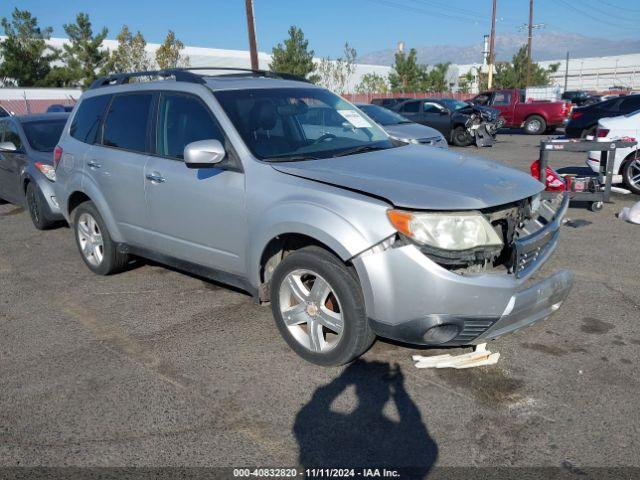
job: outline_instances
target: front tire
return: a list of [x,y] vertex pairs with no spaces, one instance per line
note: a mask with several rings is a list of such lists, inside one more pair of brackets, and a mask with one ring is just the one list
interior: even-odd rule
[[465,147],[470,146],[473,140],[466,130],[466,128],[462,126],[458,126],[453,130],[452,135],[452,141],[453,145],[460,147]]
[[638,152],[634,152],[626,159],[621,168],[624,185],[631,191],[636,194],[640,195],[640,155]]
[[118,252],[116,243],[112,240],[105,223],[94,204],[88,201],[79,205],[73,212],[73,228],[77,246],[84,262],[91,271],[99,275],[109,275],[123,270],[128,263],[128,255]]
[[526,119],[523,127],[526,134],[533,135],[540,135],[544,133],[547,127],[546,122],[541,116],[537,115],[532,115]]
[[300,249],[286,256],[275,270],[271,282],[271,303],[273,315],[280,333],[291,348],[300,356],[310,362],[324,366],[338,366],[348,363],[362,354],[371,346],[375,339],[375,335],[371,329],[366,315],[362,293],[357,278],[341,260],[320,247],[311,246]]
[[33,182],[28,182],[25,193],[27,206],[31,219],[36,229],[41,230],[46,230],[52,228],[56,223],[48,219],[47,214],[48,208],[40,190]]

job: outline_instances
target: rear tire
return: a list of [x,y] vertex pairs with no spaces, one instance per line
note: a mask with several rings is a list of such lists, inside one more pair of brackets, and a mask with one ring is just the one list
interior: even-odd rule
[[466,130],[464,126],[455,127],[452,133],[452,141],[453,145],[460,147],[466,147],[472,144],[473,140]]
[[91,271],[99,275],[109,275],[124,270],[129,262],[128,255],[119,252],[107,229],[106,225],[93,202],[88,201],[79,205],[73,212],[73,228],[76,241],[82,259]]
[[634,152],[625,160],[621,168],[622,175],[624,184],[629,190],[638,195],[640,195],[640,153]]
[[276,267],[271,282],[271,303],[273,315],[280,333],[291,348],[300,356],[310,362],[324,366],[338,366],[350,362],[365,352],[375,340],[375,335],[371,329],[366,314],[362,292],[356,276],[341,260],[320,247],[311,246],[292,252]]
[[27,207],[32,221],[36,229],[41,230],[46,230],[51,228],[56,224],[47,217],[48,208],[41,192],[37,185],[30,181],[27,185],[25,194]]
[[532,115],[526,119],[523,127],[526,134],[533,135],[540,135],[544,133],[547,127],[546,122],[541,116],[537,115]]

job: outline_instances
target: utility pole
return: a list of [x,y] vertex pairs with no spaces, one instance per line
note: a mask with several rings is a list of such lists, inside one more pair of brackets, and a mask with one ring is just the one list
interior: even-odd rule
[[530,84],[531,74],[532,50],[532,40],[533,18],[533,0],[529,0],[529,11],[528,34],[528,38],[527,61],[527,77],[526,84],[527,88]]
[[493,71],[495,56],[494,50],[495,36],[495,30],[496,8],[496,0],[493,0],[492,5],[492,16],[491,25],[490,44],[489,49],[488,72],[488,89],[492,89],[493,77]]
[[257,46],[255,30],[255,22],[253,10],[253,0],[245,0],[246,7],[247,25],[248,30],[250,51],[251,69],[256,70],[260,69],[259,68]]
[[564,83],[564,91],[568,90],[567,89],[568,83],[569,60],[569,51],[567,51],[566,58],[565,70]]

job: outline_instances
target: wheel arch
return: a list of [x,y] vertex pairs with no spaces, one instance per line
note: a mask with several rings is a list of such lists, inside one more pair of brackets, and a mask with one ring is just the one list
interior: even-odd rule
[[66,214],[71,222],[73,221],[72,216],[72,212],[81,204],[87,201],[91,201],[96,207],[106,225],[112,239],[117,242],[123,242],[124,240],[114,218],[111,214],[107,201],[97,188],[92,188],[92,184],[88,184],[85,182],[82,189],[75,189],[69,194],[66,200]]

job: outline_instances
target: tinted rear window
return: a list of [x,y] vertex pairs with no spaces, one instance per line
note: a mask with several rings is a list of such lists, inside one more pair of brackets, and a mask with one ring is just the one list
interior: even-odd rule
[[52,152],[57,144],[61,135],[63,129],[66,122],[65,120],[53,120],[49,121],[38,121],[23,123],[22,127],[27,138],[28,143],[34,150],[44,152]]
[[82,101],[74,118],[70,127],[70,135],[80,141],[91,144],[96,142],[103,115],[107,105],[112,95],[103,95],[86,99]]
[[109,108],[104,126],[103,145],[141,152],[147,151],[147,131],[149,119],[149,112],[154,94],[148,93],[142,94],[130,94],[116,95]]

